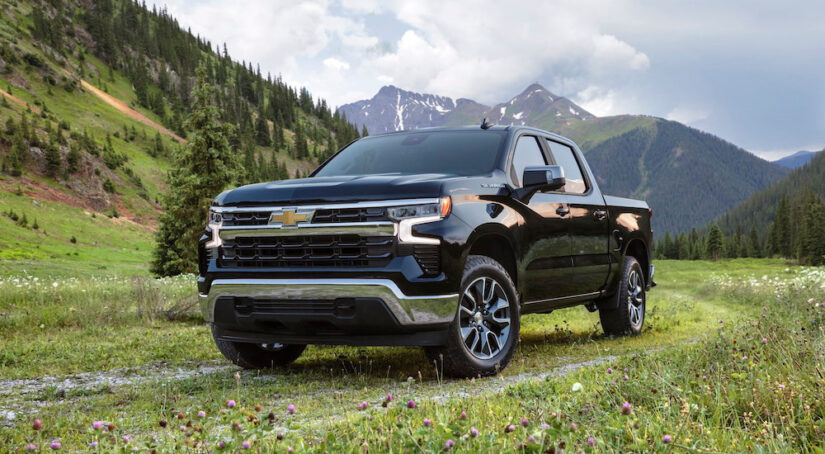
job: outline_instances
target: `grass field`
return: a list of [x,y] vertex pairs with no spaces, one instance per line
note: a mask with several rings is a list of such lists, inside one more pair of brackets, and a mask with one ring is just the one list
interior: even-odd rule
[[[31,443],[43,450],[56,441],[66,450],[86,449],[96,441],[98,451],[192,449],[237,451],[248,441],[252,450],[435,452],[446,449],[467,452],[517,449],[526,451],[615,452],[656,450],[821,452],[825,429],[823,401],[825,336],[822,331],[825,273],[786,265],[781,261],[743,259],[716,263],[660,261],[657,272],[658,287],[649,294],[647,327],[642,336],[618,339],[601,336],[597,315],[578,308],[524,318],[520,346],[513,362],[498,378],[449,381],[415,348],[310,347],[292,367],[266,372],[243,372],[221,360],[205,325],[185,310],[194,295],[192,276],[160,281],[123,274],[111,277],[49,276],[43,268],[26,277],[1,267],[0,294],[0,450],[22,450]],[[95,420],[115,427],[94,429]],[[41,430],[31,428],[35,418],[43,423]]]

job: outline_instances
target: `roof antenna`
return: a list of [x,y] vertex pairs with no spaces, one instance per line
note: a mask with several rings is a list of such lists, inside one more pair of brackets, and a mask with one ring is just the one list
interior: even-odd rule
[[488,117],[484,117],[481,125],[481,129],[486,130],[495,125],[494,123],[490,123],[488,120]]

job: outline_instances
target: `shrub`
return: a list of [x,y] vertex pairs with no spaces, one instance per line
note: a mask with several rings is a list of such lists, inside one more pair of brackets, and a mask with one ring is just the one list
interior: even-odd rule
[[108,178],[106,178],[103,183],[102,186],[104,190],[105,191],[109,193],[113,193],[115,192],[115,188],[113,182]]
[[73,234],[70,239],[70,241],[72,244],[76,244],[77,242],[77,240],[75,236]]

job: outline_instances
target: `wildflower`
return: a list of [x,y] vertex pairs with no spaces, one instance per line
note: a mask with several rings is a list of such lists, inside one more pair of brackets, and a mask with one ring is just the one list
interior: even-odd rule
[[202,418],[206,417],[206,413],[202,410],[197,413],[198,417]]
[[763,344],[767,344],[768,343],[768,339],[766,338],[762,338],[762,342]]
[[609,374],[612,374],[613,373],[613,369],[612,368],[608,368],[606,372]]
[[594,446],[596,443],[596,441],[594,437],[589,437],[587,440],[587,444],[590,446]]
[[450,439],[445,442],[445,449],[448,450],[454,446],[455,444],[455,442],[451,439]]
[[572,386],[571,390],[573,391],[571,392],[579,392],[583,389],[583,385],[581,383],[577,382],[575,382]]
[[578,427],[576,423],[571,423],[571,425],[570,427],[573,432],[577,431]]
[[465,420],[467,419],[467,415],[465,411],[462,411],[459,416],[459,417],[461,420]]
[[94,421],[92,425],[95,430],[103,430],[101,429],[105,426],[104,422],[100,421]]
[[389,402],[393,400],[393,396],[390,392],[389,395],[388,393],[385,399],[388,403]]
[[669,435],[664,435],[662,438],[662,442],[665,443],[671,443],[672,441],[672,437]]
[[780,384],[776,387],[779,389],[784,389],[785,387],[785,385],[781,384]]
[[629,377],[626,375],[624,375],[623,380],[627,381],[628,379],[629,381]]
[[742,360],[746,360],[749,358],[746,356],[742,356]]
[[523,427],[527,427],[529,424],[529,422],[527,418],[523,417],[521,420],[521,424]]
[[703,381],[706,381],[707,380],[707,376],[703,375],[702,378]]
[[180,425],[179,428],[180,431],[185,432],[186,430],[186,426],[184,425]]
[[366,402],[361,402],[363,403],[359,403],[357,407],[359,410],[363,410],[367,408],[368,407],[368,403]]
[[550,424],[542,423],[540,427],[542,430],[546,430],[550,428],[552,426],[548,425]]
[[29,452],[35,451],[37,450],[37,446],[33,444],[30,444],[26,446],[26,451],[31,451]]
[[38,430],[42,429],[43,425],[41,421],[39,419],[35,419],[32,425],[32,427],[34,430]]
[[294,405],[293,404],[289,404],[287,408],[287,413],[290,414],[294,414],[296,413],[296,409]]
[[532,435],[531,434],[528,438],[528,443],[533,444],[536,442],[535,437]]
[[89,443],[89,447],[92,448],[96,448],[98,446],[98,442],[97,441],[93,441]]
[[218,444],[218,448],[223,449],[225,447],[225,443],[223,441],[219,441]]
[[245,441],[242,443],[242,447],[245,449],[250,449],[251,447],[251,443],[249,441]]
[[407,379],[408,382],[413,382],[414,380],[412,376],[408,376]]
[[407,406],[409,409],[413,409],[416,408],[416,404],[414,400],[410,400],[409,402],[408,400]]
[[123,441],[127,443],[131,440],[130,436],[126,435],[125,434],[122,438]]
[[[186,417],[184,413],[180,412],[177,413],[177,417],[179,420],[183,420]],[[231,405],[234,406],[234,405],[235,404]]]
[[228,400],[226,403],[227,407],[232,408],[234,408],[236,406],[236,402],[233,400]]
[[423,421],[423,425],[426,427],[430,427],[432,423],[430,419],[426,418]]
[[479,435],[479,431],[474,427],[473,426],[470,430],[470,436],[474,437],[474,438],[478,436]]
[[57,441],[50,443],[50,448],[53,450],[60,450],[62,446],[63,445],[59,442]]
[[515,426],[511,424],[512,425],[508,425],[505,429],[505,433],[509,433],[514,431],[515,430]]
[[624,415],[630,415],[632,412],[632,407],[630,403],[629,402],[625,402],[621,407],[621,414]]

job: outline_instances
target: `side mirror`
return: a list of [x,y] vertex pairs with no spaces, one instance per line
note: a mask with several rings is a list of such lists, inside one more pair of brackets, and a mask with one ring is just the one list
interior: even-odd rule
[[562,166],[555,165],[551,166],[545,166],[525,167],[522,178],[522,185],[524,189],[528,189],[532,192],[545,190],[550,191],[558,190],[565,186],[566,182]]

